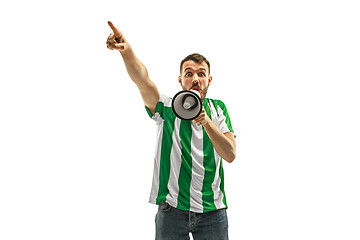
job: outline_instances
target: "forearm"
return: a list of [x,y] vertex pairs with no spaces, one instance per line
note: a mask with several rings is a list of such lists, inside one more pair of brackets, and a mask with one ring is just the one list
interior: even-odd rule
[[236,155],[236,144],[232,133],[227,133],[223,134],[211,120],[204,125],[203,125],[205,130],[211,141],[217,153],[225,160],[230,163],[235,159]]

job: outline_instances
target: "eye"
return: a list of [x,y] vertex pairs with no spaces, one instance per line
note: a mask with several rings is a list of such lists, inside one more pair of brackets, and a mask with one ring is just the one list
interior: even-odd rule
[[200,77],[205,77],[205,74],[202,72],[201,72],[197,75]]
[[192,75],[192,73],[190,72],[188,72],[184,75],[187,77],[191,77]]

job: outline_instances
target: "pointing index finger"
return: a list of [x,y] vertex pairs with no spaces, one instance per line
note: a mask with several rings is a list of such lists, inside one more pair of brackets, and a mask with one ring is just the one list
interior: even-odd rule
[[122,36],[121,32],[115,27],[111,21],[108,21],[108,24],[113,31],[114,34],[116,38],[117,38]]

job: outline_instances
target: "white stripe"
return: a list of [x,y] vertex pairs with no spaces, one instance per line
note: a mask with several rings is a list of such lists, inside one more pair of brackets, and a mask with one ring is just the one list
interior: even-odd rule
[[[157,102],[162,102],[164,105],[164,107],[171,107],[171,99],[168,97],[162,94],[160,94],[159,101]],[[161,124],[163,120],[158,112],[155,112],[155,113],[152,118],[155,121],[159,124],[160,122]]]
[[222,161],[221,158],[218,153],[214,150],[215,155],[216,169],[215,178],[213,184],[212,182],[212,187],[214,195],[214,203],[217,209],[225,208],[226,207],[223,202],[223,193],[220,188],[221,180],[219,172],[220,166],[220,161]]
[[[157,144],[155,148],[154,166],[153,175],[153,180],[149,201],[151,203],[156,204],[156,200],[158,195],[159,187],[160,166],[161,152],[162,148],[160,147],[162,146],[163,130],[164,120],[163,120],[158,112],[157,112],[153,115],[152,119],[157,122],[157,134],[156,138],[157,140]],[[161,94],[158,101],[164,103],[164,107],[171,107],[171,99],[165,95]]]
[[159,101],[162,102],[163,102],[165,108],[166,107],[171,107],[172,99],[168,97],[165,95],[161,94],[160,97]]
[[[214,195],[214,203],[217,209],[225,208],[226,207],[223,203],[223,194],[220,188],[221,180],[219,173],[220,165],[220,161],[222,161],[220,156],[216,151],[214,147],[214,154],[216,170],[214,180],[212,184],[212,188]],[[211,103],[211,116],[213,120],[217,125],[217,126],[221,131],[221,125],[225,124],[227,129],[227,126],[225,122],[226,121],[221,121],[221,117],[222,115],[225,120],[222,109],[218,106],[218,112],[216,112],[215,108]],[[219,113],[220,119],[218,116]]]
[[151,188],[150,198],[149,202],[155,204],[156,204],[156,199],[158,194],[159,188],[159,184],[160,164],[160,160],[161,150],[163,131],[163,122],[164,122],[161,117],[157,116],[160,113],[155,113],[154,117],[157,118],[157,124],[158,122],[157,129],[157,143],[155,153],[154,164],[152,190]]
[[203,212],[202,194],[202,190],[205,171],[203,164],[203,129],[201,125],[192,123],[192,131],[191,146],[192,168],[192,176],[190,188],[190,211],[197,212]]
[[230,132],[230,131],[226,123],[226,117],[224,115],[223,111],[219,105],[218,108],[219,117],[217,123],[218,121],[218,127],[222,133]]
[[170,156],[170,173],[168,186],[169,192],[166,198],[167,202],[172,206],[175,207],[177,206],[177,202],[179,191],[179,187],[178,182],[180,171],[182,161],[181,158],[182,153],[180,152],[182,151],[180,141],[179,133],[181,120],[178,118],[176,118],[174,124],[174,130],[172,138],[173,142],[171,151]]

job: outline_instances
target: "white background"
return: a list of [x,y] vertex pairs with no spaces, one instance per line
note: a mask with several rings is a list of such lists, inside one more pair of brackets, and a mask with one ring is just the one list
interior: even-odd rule
[[109,19],[123,32],[161,92],[171,96],[181,89],[177,81],[180,61],[188,54],[198,52],[206,56],[211,63],[213,82],[209,89],[208,97],[221,99],[226,103],[237,138],[237,159],[231,164],[224,163],[231,239],[253,240],[268,239],[286,240],[307,239],[360,239],[360,115],[359,111],[360,49],[360,10],[355,0],[251,1],[145,1],[135,0],[121,1],[44,1],[5,1],[0,7],[1,42],[0,103],[0,240],[49,239],[53,240],[108,239],[154,239],[156,206],[147,203],[151,187],[155,141],[155,124],[147,115],[137,88],[128,77],[120,54],[107,49],[105,42],[111,31],[107,24]]

